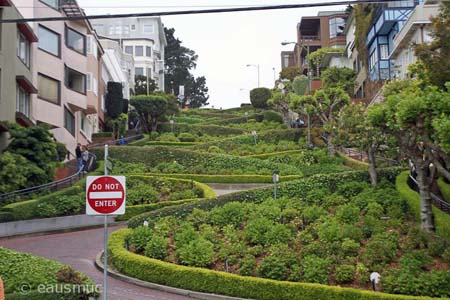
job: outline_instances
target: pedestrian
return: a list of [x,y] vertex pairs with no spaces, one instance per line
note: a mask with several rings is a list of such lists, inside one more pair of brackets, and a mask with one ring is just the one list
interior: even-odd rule
[[82,171],[83,167],[83,163],[82,154],[81,144],[79,143],[78,143],[75,151],[76,155],[77,164],[77,168],[78,172]]
[[86,146],[85,145],[82,153],[83,169],[83,173],[87,173],[88,169],[88,165],[89,155],[88,147]]

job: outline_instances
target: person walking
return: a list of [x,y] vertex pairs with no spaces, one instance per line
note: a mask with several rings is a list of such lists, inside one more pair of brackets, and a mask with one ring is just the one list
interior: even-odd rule
[[83,173],[87,173],[88,171],[88,167],[89,153],[87,145],[86,147],[85,145],[82,153],[83,169],[82,168]]
[[82,154],[81,144],[79,143],[78,143],[75,151],[76,155],[78,171],[82,171],[83,167],[83,163]]

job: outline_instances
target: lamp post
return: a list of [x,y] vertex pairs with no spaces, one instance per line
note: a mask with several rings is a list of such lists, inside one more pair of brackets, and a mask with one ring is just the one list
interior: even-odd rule
[[276,83],[276,71],[275,67],[271,68],[273,69],[274,83],[275,85]]
[[246,67],[255,67],[257,68],[258,84],[258,89],[260,86],[260,66],[258,63],[257,65],[253,64],[247,64]]
[[274,171],[273,175],[274,189],[274,199],[277,200],[277,185],[279,181],[279,178],[278,171]]

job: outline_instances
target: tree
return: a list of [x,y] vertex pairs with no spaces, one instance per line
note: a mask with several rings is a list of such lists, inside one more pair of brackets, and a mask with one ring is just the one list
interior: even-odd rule
[[262,87],[264,88],[256,88],[250,91],[250,100],[254,108],[257,108],[264,109],[268,108],[268,101],[272,96],[270,89],[266,88]]
[[[133,105],[140,116],[146,133],[156,131],[158,118],[161,118],[167,112],[168,106],[168,102],[166,96],[155,94],[150,95],[142,95],[136,96],[131,99],[131,105]],[[149,128],[149,123],[151,125]]]
[[291,66],[293,67],[289,67],[282,69],[282,71],[280,73],[280,79],[287,79],[291,81],[293,81],[295,77],[299,76],[302,74],[300,69],[299,67]]
[[202,77],[195,78],[190,71],[196,68],[196,62],[198,58],[194,51],[186,47],[182,46],[182,41],[175,37],[175,29],[169,29],[165,28],[165,33],[168,44],[165,49],[165,64],[166,68],[165,83],[165,90],[179,96],[179,86],[185,86],[185,94],[183,99],[181,99],[183,105],[188,105],[191,107],[200,107],[208,104],[208,89],[206,85],[206,78],[202,76]]
[[339,53],[343,53],[345,49],[341,48],[336,48],[324,47],[326,48],[321,48],[315,51],[310,53],[307,57],[307,58],[309,62],[309,67],[312,71],[316,70],[316,74],[315,75],[320,78],[320,66],[323,59],[327,53],[334,53],[338,52]]
[[316,101],[312,95],[306,95],[302,96],[295,93],[289,93],[290,104],[290,108],[299,114],[307,116],[307,124],[308,132],[307,137],[308,147],[311,147],[312,143],[311,136],[311,115],[316,113]]
[[369,169],[369,173],[372,185],[376,185],[378,181],[376,169],[376,154],[381,146],[386,142],[387,136],[378,127],[374,127],[368,120],[366,108],[361,104],[357,104],[353,105],[349,105],[343,108],[339,115],[338,122],[338,139],[341,141],[356,147],[368,154]]
[[300,96],[305,95],[305,94],[309,87],[309,81],[308,77],[304,75],[300,75],[300,76],[295,77],[292,84],[292,88],[295,93]]
[[[135,76],[135,94],[138,95],[146,95],[152,93],[157,89],[156,84],[154,80],[143,75],[139,75]],[[148,90],[147,87],[147,81],[148,83]]]
[[340,87],[346,91],[349,95],[353,95],[356,82],[356,77],[357,75],[355,71],[346,67],[331,67],[322,72],[322,79],[324,88],[331,88]]
[[286,95],[281,91],[277,89],[276,89],[271,93],[272,97],[267,101],[268,105],[275,107],[275,109],[281,113],[284,119],[287,119],[289,115],[289,97]]
[[123,99],[122,84],[119,82],[108,82],[107,85],[107,92],[105,102],[106,109],[107,115],[108,116],[113,119],[118,118],[123,112]]
[[417,44],[415,47],[415,55],[423,62],[421,71],[425,73],[430,83],[441,88],[445,88],[446,82],[450,81],[450,3],[443,1],[440,8],[440,14],[432,19],[432,24],[433,28],[432,33],[433,41],[429,44]]
[[[388,84],[385,88],[383,93],[386,101],[376,105],[371,108],[368,115],[372,125],[378,127],[386,133],[395,137],[401,152],[414,163],[421,200],[421,220],[422,228],[428,231],[434,231],[434,224],[430,191],[431,180],[428,176],[430,163],[435,164],[443,175],[450,179],[450,175],[445,167],[450,161],[449,151],[442,142],[440,131],[441,124],[445,124],[450,114],[450,93],[439,89],[435,86],[422,87],[419,80],[407,80],[405,81],[395,81]],[[450,88],[449,83],[446,88]]]
[[296,97],[291,100],[291,109],[298,111],[308,110],[316,114],[321,122],[327,135],[328,154],[333,157],[336,153],[334,144],[334,140],[336,128],[336,118],[340,110],[350,102],[350,98],[346,92],[340,87],[335,88],[321,89],[315,91],[314,96],[308,96]]

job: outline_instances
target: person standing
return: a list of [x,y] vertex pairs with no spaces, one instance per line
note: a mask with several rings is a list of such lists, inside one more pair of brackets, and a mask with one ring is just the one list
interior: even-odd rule
[[83,167],[83,163],[82,154],[81,144],[79,143],[78,143],[75,151],[76,155],[78,171],[82,171]]
[[85,146],[83,150],[84,150],[81,155],[82,155],[83,169],[83,173],[87,173],[88,169],[89,152],[87,146]]

